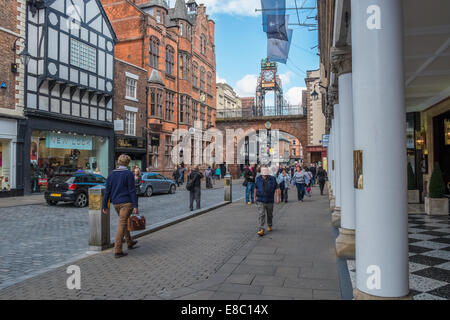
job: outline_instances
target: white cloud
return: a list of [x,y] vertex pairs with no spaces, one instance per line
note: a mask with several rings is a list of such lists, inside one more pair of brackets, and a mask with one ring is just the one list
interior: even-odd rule
[[291,87],[286,93],[285,91],[284,97],[288,102],[289,104],[294,105],[301,105],[302,101],[302,91],[307,89],[304,87]]
[[258,76],[254,74],[246,74],[242,79],[237,82],[235,88],[235,92],[241,97],[253,97],[255,96],[257,83]]
[[260,14],[254,11],[261,8],[261,4],[260,0],[200,0],[196,3],[203,3],[207,8],[207,14],[226,14],[246,16],[256,16]]
[[218,73],[216,73],[216,83],[227,83],[226,79],[222,78],[221,79]]
[[279,75],[280,78],[282,82],[282,85],[283,87],[290,83],[290,81],[291,77],[295,74],[291,71],[286,71],[288,72]]

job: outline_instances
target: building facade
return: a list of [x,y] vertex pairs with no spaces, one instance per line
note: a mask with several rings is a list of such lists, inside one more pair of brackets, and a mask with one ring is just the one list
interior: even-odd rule
[[216,83],[217,97],[217,117],[242,117],[242,102],[241,100],[234,91],[232,87],[225,83]]
[[23,185],[20,180],[21,174],[21,167],[17,165],[22,163],[20,156],[20,151],[23,145],[20,142],[17,136],[18,130],[18,121],[24,119],[23,111],[24,105],[24,58],[21,54],[25,47],[25,26],[26,4],[26,0],[16,0],[12,1],[3,1],[0,5],[0,50],[2,53],[2,58],[0,61],[0,197],[7,196],[23,195]]
[[248,117],[253,116],[255,108],[255,97],[242,97],[244,98],[239,98],[241,99],[242,109],[242,116],[244,117]]
[[[214,34],[215,28],[214,22],[206,15],[206,7],[193,1],[186,2],[177,0],[174,7],[170,8],[165,0],[138,0],[134,1],[112,0],[101,0],[118,37],[115,54],[117,58],[147,70],[148,86],[148,146],[147,165],[169,177],[174,167],[172,152],[179,142],[171,140],[174,130],[188,130],[193,127],[196,120],[201,121],[200,132],[215,126],[216,108],[216,89],[215,85],[216,73]],[[187,164],[193,160],[182,158],[186,156],[181,151],[177,154],[183,163]]]
[[68,2],[50,0],[29,2],[26,14],[27,41],[30,58],[26,71],[25,119],[19,122],[19,136],[24,141],[22,169],[25,192],[40,192],[44,190],[49,179],[56,174],[73,172],[80,169],[91,172],[98,168],[104,177],[113,169],[114,145],[113,116],[114,74],[114,49],[116,37],[99,0],[79,1],[74,5]]
[[320,70],[313,70],[311,71],[307,71],[307,77],[305,78],[306,88],[307,88],[304,93],[302,101],[304,100],[307,114],[308,124],[308,144],[306,148],[309,163],[323,163],[326,157],[326,149],[322,145],[322,139],[325,132],[325,117],[322,111],[322,95],[312,93],[320,89]]
[[115,65],[114,69],[115,75],[114,79],[115,83],[114,93],[115,91],[113,110],[114,110],[115,152],[115,160],[122,154],[127,154],[131,157],[130,168],[137,166],[143,169],[147,168],[147,101],[148,87],[147,70],[115,58]]

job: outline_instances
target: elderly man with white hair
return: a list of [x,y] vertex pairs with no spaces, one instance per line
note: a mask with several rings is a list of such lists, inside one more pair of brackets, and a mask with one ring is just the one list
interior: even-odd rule
[[257,205],[257,209],[259,214],[259,219],[260,227],[258,233],[259,236],[263,236],[265,232],[266,217],[267,215],[267,230],[268,232],[272,231],[273,214],[274,200],[275,191],[279,188],[275,177],[270,174],[270,169],[264,166],[261,170],[261,175],[256,178],[254,198]]

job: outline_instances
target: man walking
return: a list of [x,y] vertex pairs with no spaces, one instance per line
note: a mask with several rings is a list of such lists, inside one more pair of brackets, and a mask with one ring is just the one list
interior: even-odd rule
[[318,183],[319,181],[320,192],[322,196],[323,194],[324,187],[326,180],[327,182],[327,172],[320,166],[317,173]]
[[210,166],[206,169],[205,173],[206,183],[206,188],[208,189],[213,188],[212,183],[212,171]]
[[277,181],[280,191],[281,196],[280,197],[281,202],[283,202],[283,200],[286,204],[288,201],[288,195],[290,180],[290,176],[286,171],[286,169],[282,169],[281,174],[277,177]]
[[274,198],[275,192],[278,188],[278,185],[274,176],[269,175],[269,169],[265,167],[261,169],[261,175],[256,178],[255,186],[254,199],[257,205],[257,209],[259,216],[259,221],[260,227],[258,233],[259,236],[263,236],[265,231],[266,215],[267,217],[267,230],[268,232],[272,231],[273,215]]
[[247,204],[251,204],[254,203],[254,196],[253,198],[255,186],[256,172],[256,168],[254,163],[251,163],[249,167],[245,169],[244,176],[245,180],[247,184],[246,187],[246,200]]
[[183,185],[184,179],[184,173],[185,171],[184,164],[181,164],[181,166],[178,170],[179,174],[179,184]]
[[179,169],[178,164],[175,168],[175,169],[172,174],[174,180],[177,184],[178,188],[180,186],[179,175]]
[[134,177],[133,173],[128,170],[128,166],[131,159],[128,155],[123,154],[118,159],[117,163],[118,167],[110,173],[107,179],[105,193],[102,206],[102,212],[107,215],[108,211],[108,202],[110,199],[119,217],[115,242],[115,258],[119,258],[128,255],[122,252],[122,241],[124,236],[129,249],[134,249],[137,242],[132,240],[128,228],[127,222],[131,214],[138,214],[138,204]]
[[200,166],[196,165],[193,170],[188,177],[189,181],[192,181],[192,188],[190,191],[190,211],[193,211],[193,207],[194,199],[196,202],[196,210],[200,209],[201,189],[201,179],[203,178],[203,174],[199,171],[199,167]]

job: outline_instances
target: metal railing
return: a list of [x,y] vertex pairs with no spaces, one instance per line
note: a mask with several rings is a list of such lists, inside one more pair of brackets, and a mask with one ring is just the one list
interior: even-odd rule
[[306,110],[300,105],[293,105],[291,106],[283,106],[282,110],[278,110],[273,106],[266,106],[259,115],[255,107],[251,108],[241,109],[218,109],[216,112],[216,118],[220,119],[231,118],[245,118],[261,116],[282,116],[299,115],[306,116]]

